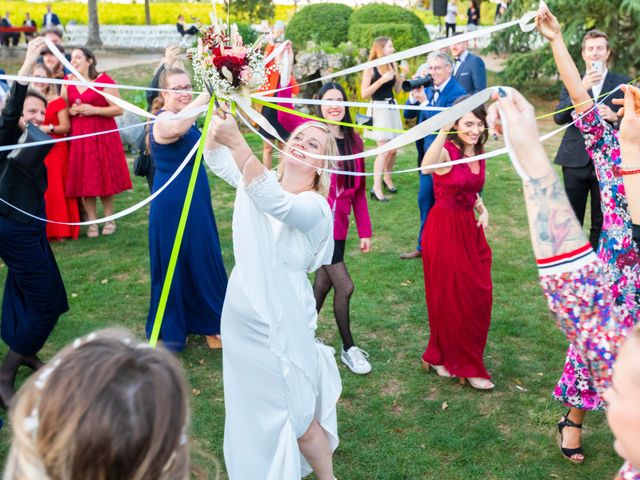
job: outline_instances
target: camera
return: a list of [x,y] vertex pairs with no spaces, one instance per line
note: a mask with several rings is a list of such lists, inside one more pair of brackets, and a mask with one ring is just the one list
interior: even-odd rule
[[427,74],[427,75],[413,79],[403,81],[401,87],[404,92],[408,92],[416,89],[422,87],[428,87],[433,85],[433,79],[431,75]]

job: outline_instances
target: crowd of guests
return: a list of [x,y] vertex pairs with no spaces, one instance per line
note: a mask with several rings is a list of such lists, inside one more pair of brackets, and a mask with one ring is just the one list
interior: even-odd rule
[[[490,131],[498,133],[498,118],[516,170],[522,178],[532,243],[548,307],[570,343],[565,372],[553,394],[570,409],[557,425],[561,453],[574,464],[584,461],[580,433],[585,411],[606,409],[618,452],[626,461],[618,478],[640,479],[638,357],[640,332],[635,325],[640,307],[640,89],[626,85],[607,103],[596,105],[597,98],[628,79],[607,71],[608,36],[592,30],[583,37],[582,54],[588,72],[581,76],[564,43],[558,22],[545,5],[539,9],[536,27],[549,42],[564,87],[559,108],[574,106],[569,117],[556,115],[556,122],[575,124],[566,131],[556,162],[563,166],[563,186],[541,146],[532,106],[517,91],[498,89],[488,110],[481,105],[416,143],[419,166],[418,203],[421,216],[417,248],[401,259],[422,258],[430,338],[420,361],[442,377],[456,377],[478,390],[495,388],[483,359],[492,313],[491,250],[484,234],[490,217],[481,195],[486,181],[484,160],[448,166],[449,162],[482,154]],[[233,246],[236,263],[229,281],[223,264],[206,174],[201,165],[185,236],[160,335],[163,345],[174,352],[184,349],[189,333],[210,337],[210,346],[222,333],[225,417],[224,457],[230,478],[294,478],[313,470],[319,480],[334,480],[332,454],[338,444],[336,406],[342,388],[332,349],[314,339],[317,319],[329,290],[334,289],[334,315],[342,342],[341,360],[354,374],[366,374],[373,370],[367,352],[356,345],[351,330],[350,301],[355,287],[344,260],[350,215],[354,210],[360,250],[367,253],[373,236],[367,203],[366,177],[349,175],[365,172],[364,143],[353,128],[307,120],[275,109],[269,120],[279,127],[283,144],[271,144],[260,162],[246,142],[234,116],[223,104],[217,108],[207,133],[205,160],[213,172],[238,190],[233,215]],[[12,407],[14,438],[7,466],[7,478],[187,478],[189,467],[186,385],[177,361],[162,350],[145,349],[126,333],[100,332],[78,340],[43,367],[37,354],[67,306],[63,282],[46,238],[77,238],[77,227],[46,226],[2,204],[0,207],[0,255],[9,269],[3,303],[2,338],[11,347],[0,369],[0,405]],[[113,212],[113,195],[132,187],[117,133],[70,141],[69,148],[20,149],[16,155],[1,152],[0,194],[29,214],[79,218],[77,197],[90,220],[96,219],[96,199],[99,195],[107,215]],[[90,89],[15,82],[2,114],[0,135],[5,145],[34,128],[53,137],[112,130],[119,107]],[[188,74],[176,66],[176,52],[167,51],[155,80],[162,91],[153,99],[151,107],[159,116],[146,133],[155,173],[149,187],[154,191],[166,182],[200,138],[194,115],[173,119],[175,113],[209,104],[206,92],[194,99]],[[426,107],[451,107],[486,87],[486,73],[481,59],[468,51],[467,43],[453,45],[449,52],[434,51],[416,71],[413,80],[429,79],[412,90],[407,104]],[[146,335],[151,336],[193,161],[150,207],[151,302]],[[391,63],[363,71],[362,95],[370,99],[373,128],[368,136],[381,148],[403,127],[398,109],[379,108],[391,104],[409,73],[404,65]],[[395,161],[395,150],[374,158],[372,200],[388,201],[383,192],[397,193],[389,173]],[[31,40],[20,76],[53,77],[42,38]],[[87,80],[114,84],[109,76],[96,70],[97,60],[86,48],[71,51],[71,64]],[[317,98],[337,102],[348,101],[344,86],[330,81],[318,90]],[[321,106],[316,114],[323,119],[351,123],[350,112],[342,106]],[[290,98],[296,90],[293,75],[279,75],[273,80],[278,96]],[[394,53],[392,39],[380,36],[371,47],[371,60]],[[21,365],[40,370],[27,381],[15,399],[15,374]],[[587,195],[592,195],[592,230],[588,243],[582,231]],[[405,110],[418,123],[435,116],[436,110]],[[289,47],[279,60],[286,67],[283,71],[293,72],[293,53]],[[274,171],[265,160],[273,146],[282,152]],[[115,223],[104,224],[103,236],[115,232]],[[100,234],[94,223],[87,232],[89,238]],[[307,273],[317,272],[312,285]]]

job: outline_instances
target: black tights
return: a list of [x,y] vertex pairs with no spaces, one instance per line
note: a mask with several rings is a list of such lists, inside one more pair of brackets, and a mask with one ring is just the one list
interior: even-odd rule
[[319,314],[328,293],[334,286],[334,301],[333,305],[335,318],[345,351],[355,345],[352,336],[350,328],[350,316],[349,311],[350,299],[354,290],[354,285],[348,272],[344,261],[339,263],[320,267],[317,271],[313,288],[316,304],[316,308]]

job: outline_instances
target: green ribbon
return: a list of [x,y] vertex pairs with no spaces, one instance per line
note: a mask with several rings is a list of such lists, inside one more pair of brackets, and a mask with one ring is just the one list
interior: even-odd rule
[[184,235],[187,219],[192,200],[204,149],[206,137],[214,107],[214,98],[212,97],[209,104],[204,126],[192,171],[176,234],[171,253],[170,259],[154,321],[152,332],[149,341],[150,346],[154,348],[156,347],[166,307],[168,297],[174,275],[179,253]]

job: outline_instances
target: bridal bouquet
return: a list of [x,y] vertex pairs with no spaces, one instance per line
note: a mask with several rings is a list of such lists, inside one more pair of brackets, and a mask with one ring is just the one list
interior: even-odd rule
[[267,75],[259,45],[245,46],[235,23],[228,29],[226,24],[215,21],[213,25],[199,28],[202,35],[197,42],[197,47],[189,49],[188,53],[192,60],[195,81],[201,86],[206,86],[211,94],[228,99],[233,93],[246,93],[250,90],[255,90],[266,81]]

